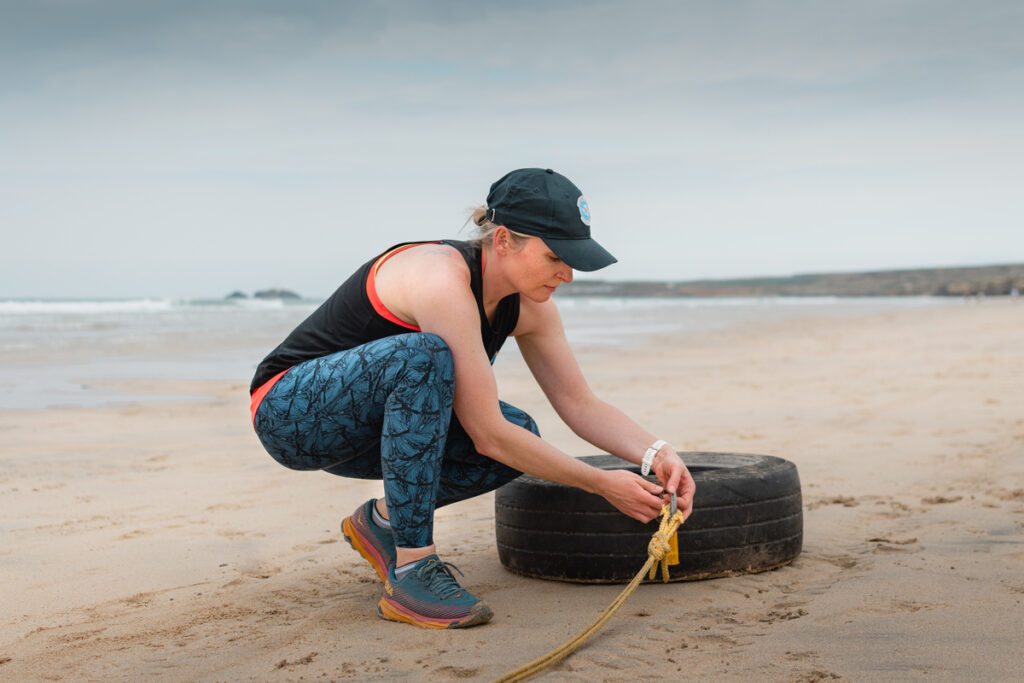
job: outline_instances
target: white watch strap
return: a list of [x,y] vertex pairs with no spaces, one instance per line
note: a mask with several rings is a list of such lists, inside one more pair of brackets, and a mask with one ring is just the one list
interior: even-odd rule
[[667,443],[663,440],[658,440],[647,449],[643,457],[641,465],[641,474],[646,477],[650,472],[655,456]]

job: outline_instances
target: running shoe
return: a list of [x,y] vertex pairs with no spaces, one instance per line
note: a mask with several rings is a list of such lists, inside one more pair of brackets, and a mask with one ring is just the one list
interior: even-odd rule
[[380,526],[373,521],[372,508],[376,499],[370,499],[342,522],[341,529],[346,541],[369,562],[383,582],[387,580],[389,567],[394,565],[396,558],[395,546],[391,530]]
[[394,565],[390,566],[385,586],[385,592],[378,604],[378,614],[385,619],[404,622],[427,628],[464,628],[484,623],[492,619],[493,613],[488,606],[460,586],[453,575],[452,569],[462,574],[453,564],[441,561],[437,555],[430,555],[417,562],[416,567],[404,573],[400,578],[396,578]]

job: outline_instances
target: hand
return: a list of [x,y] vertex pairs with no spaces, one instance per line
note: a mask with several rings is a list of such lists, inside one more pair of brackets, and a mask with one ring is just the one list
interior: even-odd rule
[[652,468],[658,479],[664,487],[666,501],[670,498],[670,494],[674,492],[677,496],[677,509],[682,512],[684,521],[689,517],[692,511],[695,484],[688,470],[682,460],[669,445],[664,445],[655,457]]
[[605,470],[601,486],[598,492],[617,509],[630,517],[646,523],[660,516],[663,502],[658,496],[664,492],[663,487],[627,470]]

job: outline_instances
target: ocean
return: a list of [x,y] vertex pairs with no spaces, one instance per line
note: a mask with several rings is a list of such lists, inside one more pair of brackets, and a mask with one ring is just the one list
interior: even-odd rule
[[[124,386],[126,380],[228,380],[248,384],[256,365],[296,325],[319,305],[320,300],[189,300],[141,299],[91,300],[0,300],[0,409],[35,409],[63,405],[89,407],[125,401],[191,398],[188,394],[133,393]],[[557,299],[571,345],[605,345],[626,349],[649,336],[666,337],[720,330],[750,322],[826,316],[852,316],[895,310],[960,304],[959,300],[925,297],[859,298],[815,297],[729,298],[636,298],[566,297]],[[513,342],[503,348],[498,360],[518,354]]]

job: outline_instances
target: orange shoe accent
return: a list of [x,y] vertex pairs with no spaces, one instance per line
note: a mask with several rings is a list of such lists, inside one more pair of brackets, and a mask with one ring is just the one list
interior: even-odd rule
[[342,532],[345,539],[373,568],[382,581],[387,581],[387,566],[382,566],[382,560],[375,551],[366,544],[356,529],[351,516],[344,519],[342,523]]
[[473,626],[485,623],[493,617],[493,611],[482,602],[478,603],[471,608],[472,613],[468,617],[461,619],[429,619],[416,614],[398,605],[390,602],[385,595],[378,603],[378,615],[387,620],[402,622],[425,628],[439,629],[462,628]]

